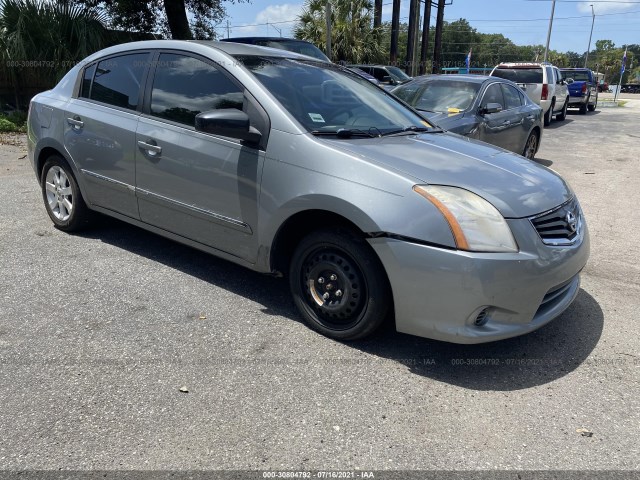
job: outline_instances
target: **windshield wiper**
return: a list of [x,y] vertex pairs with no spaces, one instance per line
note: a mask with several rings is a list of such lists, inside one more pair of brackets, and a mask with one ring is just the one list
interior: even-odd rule
[[413,133],[430,132],[434,133],[443,131],[441,129],[435,128],[422,127],[413,125],[401,129],[389,131],[381,135],[386,136],[390,136],[403,134],[407,133],[411,134]]
[[[324,135],[336,136],[339,138],[364,137],[371,138],[378,137],[382,135],[377,128],[373,127],[369,131],[365,131],[358,129],[351,129],[341,128],[334,131],[330,131],[316,130],[309,132],[315,136]],[[371,133],[373,129],[377,133]]]

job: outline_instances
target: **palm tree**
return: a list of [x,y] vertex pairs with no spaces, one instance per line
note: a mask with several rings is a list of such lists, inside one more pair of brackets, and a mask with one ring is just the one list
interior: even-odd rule
[[59,78],[77,62],[105,46],[107,41],[106,16],[98,10],[74,4],[69,0],[55,1],[39,0],[0,0],[0,59],[2,63],[2,77],[8,78],[14,87],[17,102],[23,86],[36,84],[44,89],[52,87]]
[[[372,27],[373,17],[373,2],[369,0],[333,0],[331,20],[332,28],[331,42],[333,59],[353,63],[361,63],[377,61],[382,54],[381,40],[382,32],[380,27],[376,28]],[[326,25],[325,8],[328,0],[307,0],[294,31],[296,38],[307,40],[322,49],[326,43]]]

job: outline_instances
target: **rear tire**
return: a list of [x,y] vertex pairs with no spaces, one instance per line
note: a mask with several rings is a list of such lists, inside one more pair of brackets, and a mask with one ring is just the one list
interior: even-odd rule
[[353,231],[344,229],[331,229],[312,232],[303,239],[296,248],[291,261],[289,273],[289,282],[294,301],[307,325],[326,336],[338,340],[356,340],[371,335],[385,320],[392,304],[392,298],[389,283],[382,265],[376,254],[363,238]]
[[53,223],[58,229],[68,232],[78,231],[88,226],[92,213],[88,208],[81,195],[76,179],[66,161],[61,156],[52,155],[45,162],[41,176],[41,189],[46,210]]
[[562,110],[561,113],[560,113],[556,115],[556,120],[560,121],[564,121],[566,117],[567,113],[568,105],[568,98],[565,102]]
[[526,142],[522,155],[528,159],[533,160],[535,156],[538,146],[538,134],[534,131],[532,131],[529,136]]
[[596,96],[595,102],[592,104],[588,104],[588,111],[592,112],[596,110],[597,105],[598,101],[598,97]]
[[589,97],[586,102],[580,105],[579,112],[579,113],[583,115],[587,113],[589,101]]
[[543,120],[544,126],[549,126],[551,122],[553,114],[553,112],[554,104],[553,103],[545,114]]

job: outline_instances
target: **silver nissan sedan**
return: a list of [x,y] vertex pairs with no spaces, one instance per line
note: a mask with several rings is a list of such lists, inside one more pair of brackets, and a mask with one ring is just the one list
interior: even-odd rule
[[434,128],[416,111],[367,80],[343,68],[291,52],[235,43],[168,41],[149,41],[119,45],[96,53],[72,69],[54,89],[33,97],[29,108],[28,149],[48,214],[56,227],[71,233],[88,225],[94,211],[106,214],[257,271],[288,276],[293,299],[307,325],[336,340],[355,340],[373,333],[385,319],[394,317],[397,331],[457,343],[480,343],[516,336],[535,330],[555,318],[571,304],[579,290],[579,274],[589,255],[589,236],[578,200],[566,182],[553,171],[511,152]]

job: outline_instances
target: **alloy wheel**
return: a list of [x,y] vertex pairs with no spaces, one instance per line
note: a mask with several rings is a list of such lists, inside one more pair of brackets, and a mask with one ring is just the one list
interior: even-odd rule
[[73,210],[73,194],[71,184],[67,175],[61,167],[54,165],[48,171],[45,180],[46,196],[48,207],[54,216],[59,220],[63,222],[67,221],[71,215]]

